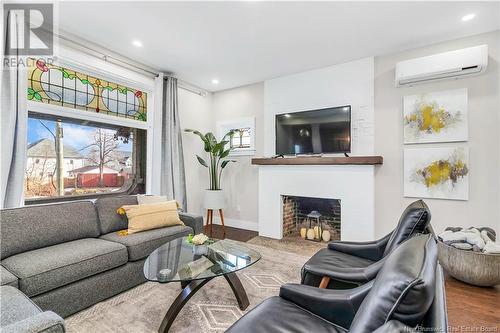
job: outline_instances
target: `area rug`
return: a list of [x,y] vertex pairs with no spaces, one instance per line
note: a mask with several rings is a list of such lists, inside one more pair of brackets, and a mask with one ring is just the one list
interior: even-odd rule
[[[262,259],[252,266],[237,273],[248,295],[250,305],[245,311],[241,311],[229,286],[223,277],[217,277],[201,288],[188,302],[178,315],[172,327],[170,332],[187,333],[203,332],[212,333],[223,332],[245,313],[264,300],[279,293],[279,287],[284,283],[300,281],[300,268],[310,256],[284,251],[288,247],[279,245],[279,241],[252,240],[245,245],[261,253]],[[66,319],[67,333],[110,332],[157,332],[161,322],[168,308],[180,291],[180,283],[161,284],[152,282],[148,282],[117,296],[97,304]],[[265,242],[267,246],[252,243]]]
[[303,239],[299,236],[295,236],[285,237],[280,240],[259,236],[257,236],[249,240],[246,244],[253,244],[288,252],[297,253],[309,257],[313,256],[316,252],[323,248],[327,246],[325,242],[317,242]]

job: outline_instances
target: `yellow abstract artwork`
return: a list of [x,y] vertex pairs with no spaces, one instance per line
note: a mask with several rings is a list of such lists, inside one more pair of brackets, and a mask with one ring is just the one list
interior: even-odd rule
[[466,141],[468,136],[467,125],[467,89],[459,89],[455,90],[417,95],[407,96],[404,99],[404,113],[403,117],[404,135],[404,143],[411,143]]
[[469,174],[468,157],[468,150],[464,147],[440,147],[438,148],[407,148],[404,152],[404,190],[405,196],[412,197],[419,197],[448,199],[467,200],[468,196],[468,178]]

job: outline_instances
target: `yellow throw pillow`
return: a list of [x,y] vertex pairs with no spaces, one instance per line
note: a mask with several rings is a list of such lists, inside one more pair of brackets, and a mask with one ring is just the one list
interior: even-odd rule
[[175,200],[169,201],[158,203],[135,205],[127,205],[123,206],[118,210],[125,211],[128,219],[128,228],[127,233],[130,234],[136,233],[142,231],[154,229],[163,227],[179,225],[184,225],[179,216],[177,209],[177,204]]

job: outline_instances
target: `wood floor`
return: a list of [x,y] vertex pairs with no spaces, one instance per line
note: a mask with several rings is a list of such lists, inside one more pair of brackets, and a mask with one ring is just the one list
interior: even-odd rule
[[[482,288],[466,284],[448,276],[446,278],[446,290],[449,326],[450,326],[449,332],[500,332],[500,286],[493,288]],[[255,231],[226,227],[226,238],[246,242],[259,234]],[[213,225],[213,238],[223,238],[222,228],[218,225]],[[205,234],[209,234],[207,229]]]
[[210,227],[205,226],[205,231],[204,233],[210,237],[217,239],[222,239],[226,238],[235,240],[243,242],[246,242],[254,237],[258,236],[258,232],[242,229],[235,228],[226,226],[225,228],[226,234],[224,238],[223,233],[222,226],[213,224],[212,236],[210,233]]
[[458,332],[467,330],[460,330],[461,326],[483,328],[483,330],[468,331],[471,332],[500,332],[500,286],[493,288],[476,287],[457,280],[447,275],[446,280],[446,294],[450,332]]

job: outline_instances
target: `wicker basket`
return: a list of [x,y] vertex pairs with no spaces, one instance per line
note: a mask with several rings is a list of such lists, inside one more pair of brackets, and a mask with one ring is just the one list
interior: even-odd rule
[[473,251],[461,250],[446,244],[438,240],[438,252],[439,260],[444,269],[453,277],[461,281],[478,286],[494,286],[500,283],[500,255],[496,254],[487,254]]

